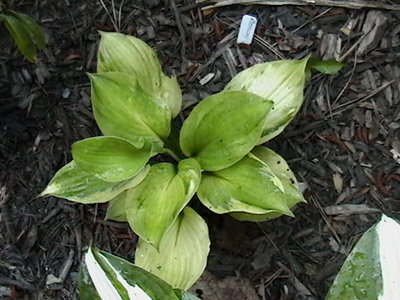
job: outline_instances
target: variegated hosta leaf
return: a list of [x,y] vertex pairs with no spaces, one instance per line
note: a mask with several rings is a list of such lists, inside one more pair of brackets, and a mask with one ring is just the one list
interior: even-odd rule
[[141,143],[143,138],[152,141],[155,153],[162,149],[162,140],[168,137],[170,130],[171,115],[169,110],[165,104],[160,104],[149,94],[144,92],[129,75],[121,73],[103,73],[101,74],[90,74],[92,85],[92,102],[94,115],[97,123],[104,135],[109,136],[116,136],[128,140],[134,144]]
[[292,214],[286,202],[286,198],[283,184],[279,178],[273,174],[270,168],[259,160],[246,156],[240,161],[229,168],[213,172],[203,173],[202,178],[197,194],[201,202],[212,211],[219,214],[237,212],[241,212],[253,214],[261,214],[278,213],[291,216]]
[[[283,189],[285,196],[287,206],[291,208],[295,205],[300,202],[305,202],[302,194],[299,189],[297,181],[293,173],[290,169],[285,159],[270,149],[262,146],[259,146],[252,150],[253,158],[256,158],[260,160],[269,167],[272,173],[281,181]],[[259,222],[264,221],[278,217],[282,215],[281,213],[277,212],[271,212],[273,213],[261,214],[233,213],[231,214],[234,218],[245,221],[254,221]]]
[[106,182],[78,167],[74,161],[71,161],[56,173],[46,188],[39,196],[43,196],[50,195],[85,204],[96,203],[103,203],[112,199],[125,190],[133,187],[140,183],[146,176],[149,171],[149,167],[144,167],[134,178],[119,182]]
[[130,178],[137,174],[147,163],[151,155],[152,151],[151,144],[144,141],[142,145],[136,146],[126,140],[115,137],[110,137],[100,136],[86,139],[76,142],[72,146],[72,152],[73,158],[77,165],[86,171],[96,176],[105,181],[114,182],[122,181]]
[[216,171],[229,167],[244,157],[256,144],[260,137],[264,120],[272,105],[272,102],[253,94],[245,92],[222,92],[207,98],[200,102],[193,110],[184,123],[181,131],[180,140],[181,149],[186,156],[197,158],[203,170],[212,171]]
[[172,224],[182,210],[187,204],[196,191],[201,179],[201,171],[198,162],[194,159],[191,158],[180,161],[177,169],[172,163],[160,163],[152,166],[149,173],[143,182],[134,188],[127,191],[126,204],[127,219],[131,227],[140,237],[156,247],[158,247],[161,239],[165,232]]
[[270,112],[264,120],[263,132],[258,144],[261,144],[271,139],[281,133],[294,117],[301,107],[303,100],[303,91],[305,83],[305,70],[308,59],[308,57],[302,60],[284,60],[264,63],[255,65],[239,73],[229,82],[225,88],[226,91],[247,91],[258,95],[266,99],[272,100],[274,103]]
[[153,300],[182,300],[182,293],[179,291],[174,291],[172,287],[159,278],[143,269],[138,267],[123,259],[112,255],[106,252],[100,251],[95,248],[90,248],[84,257],[84,262],[81,268],[79,284],[79,295],[81,300]]
[[149,271],[167,282],[173,287],[185,290],[192,286],[201,275],[205,268],[209,251],[210,242],[206,223],[195,211],[187,206],[163,236],[158,250],[150,244],[145,242],[143,239],[139,239],[139,243],[135,255],[135,264]]
[[182,99],[180,87],[175,77],[169,77],[163,74],[161,66],[153,49],[141,40],[134,37],[117,33],[111,33],[101,32],[101,38],[98,55],[98,72],[120,72],[125,73],[135,78],[140,86],[146,93],[154,95],[155,99],[161,103],[167,105],[170,110],[173,117],[177,116],[181,108]]
[[326,298],[327,300],[360,299],[395,300],[400,299],[400,226],[395,220],[383,215],[381,220],[365,232],[348,256],[334,281]]
[[[187,193],[187,198],[191,198],[197,188],[198,184],[198,180],[193,180],[194,177],[200,176],[198,163],[191,159],[187,159],[182,162],[179,166],[179,170],[178,174],[184,182],[189,182]],[[126,199],[128,195],[127,190],[117,196],[109,202],[107,212],[105,218],[109,220],[120,221],[120,222],[127,221],[126,214],[127,209],[126,204]]]

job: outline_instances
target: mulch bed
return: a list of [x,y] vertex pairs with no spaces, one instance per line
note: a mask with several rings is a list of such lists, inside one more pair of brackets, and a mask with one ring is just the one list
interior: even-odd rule
[[[217,216],[201,211],[210,226],[212,246],[206,273],[195,290],[206,299],[234,299],[224,289],[235,289],[236,299],[323,299],[346,255],[363,232],[383,213],[400,218],[400,55],[400,13],[395,11],[355,10],[333,7],[291,6],[229,6],[204,13],[192,0],[176,1],[147,1],[124,1],[119,22],[121,32],[138,36],[156,49],[167,73],[178,75],[184,96],[182,117],[186,116],[197,102],[209,95],[220,91],[233,75],[253,64],[281,58],[294,59],[310,54],[329,59],[341,60],[347,65],[339,74],[329,76],[316,74],[308,81],[303,108],[291,125],[268,145],[286,158],[303,186],[308,204],[297,205],[294,218],[284,217],[264,223],[239,222],[225,216]],[[104,221],[106,205],[82,205],[55,198],[36,198],[57,170],[70,160],[70,146],[75,141],[100,134],[91,114],[90,84],[85,72],[95,72],[98,30],[115,31],[111,20],[99,2],[70,0],[50,1],[28,1],[13,1],[14,9],[27,13],[40,21],[46,33],[49,46],[41,53],[38,64],[27,63],[16,50],[4,27],[0,26],[0,299],[77,299],[76,288],[79,264],[86,246],[90,244],[132,260],[137,239],[127,224]],[[253,14],[259,21],[254,42],[249,46],[236,45],[236,37],[242,14]],[[104,2],[111,10],[111,1]]]

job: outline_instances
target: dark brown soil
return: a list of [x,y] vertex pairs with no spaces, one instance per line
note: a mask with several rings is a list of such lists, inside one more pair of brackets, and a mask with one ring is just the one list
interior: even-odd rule
[[[383,213],[400,218],[400,162],[394,158],[395,151],[400,152],[400,38],[400,12],[379,11],[373,20],[381,20],[383,24],[371,39],[376,42],[362,46],[363,28],[371,11],[323,7],[304,7],[229,6],[203,14],[193,0],[175,1],[125,1],[121,15],[121,31],[141,38],[156,49],[167,73],[178,75],[184,95],[184,117],[193,105],[208,95],[220,91],[235,73],[254,63],[282,58],[300,58],[310,54],[326,58],[342,58],[347,66],[335,76],[314,75],[307,86],[303,108],[292,124],[268,145],[287,159],[299,179],[306,187],[305,196],[309,203],[297,206],[294,219],[285,217],[265,223],[242,223],[226,217],[202,213],[209,225],[213,243],[209,259],[207,280],[228,285],[226,278],[237,277],[247,289],[242,298],[255,299],[254,292],[261,299],[323,299],[346,255],[363,232]],[[98,30],[114,31],[111,21],[99,2],[70,0],[14,1],[13,8],[29,14],[40,21],[46,33],[48,45],[37,64],[27,63],[16,50],[4,27],[0,23],[0,299],[77,299],[76,288],[79,265],[84,249],[90,244],[132,260],[137,239],[126,224],[103,221],[106,205],[82,205],[55,198],[36,198],[57,170],[70,160],[70,146],[74,141],[100,134],[92,117],[90,102],[90,84],[85,72],[95,72]],[[258,17],[257,38],[251,46],[238,46],[235,41],[240,19],[246,12]],[[210,288],[211,292],[197,288],[203,295],[212,294],[206,299],[232,299]],[[214,78],[203,86],[198,81],[209,73],[215,73]],[[340,29],[355,21],[350,35],[344,34]],[[46,284],[53,276],[62,279],[60,283]],[[104,2],[111,10],[111,1]]]

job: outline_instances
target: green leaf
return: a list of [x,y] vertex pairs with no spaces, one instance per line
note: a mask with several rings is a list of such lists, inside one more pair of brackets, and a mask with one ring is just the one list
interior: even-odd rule
[[199,298],[193,294],[189,292],[185,291],[178,291],[177,293],[181,294],[182,300],[200,300],[200,298]]
[[94,299],[111,300],[181,300],[182,298],[163,280],[123,259],[112,255],[106,252],[100,251],[95,248],[89,248],[84,258],[84,263],[81,268],[81,276],[78,287],[81,300],[90,300]]
[[40,26],[34,19],[27,15],[19,12],[11,11],[13,10],[8,10],[7,12],[15,17],[23,24],[29,35],[32,41],[36,46],[36,47],[40,49],[44,49],[46,47],[46,43],[44,35],[42,30]]
[[86,264],[82,260],[79,272],[78,287],[79,300],[102,300],[94,285],[92,280],[86,267]]
[[283,60],[258,64],[251,67],[239,73],[229,82],[225,88],[226,91],[247,91],[274,102],[273,106],[270,112],[264,120],[263,128],[263,132],[258,144],[261,144],[280,134],[298,112],[303,102],[303,91],[305,83],[305,70],[307,62],[309,58],[307,57],[302,60]]
[[126,211],[126,203],[127,191],[124,191],[109,201],[105,218],[107,220],[111,220],[121,222],[127,222]]
[[327,300],[346,299],[363,299],[367,300],[384,299],[400,299],[400,242],[399,238],[400,234],[400,225],[394,220],[384,215],[381,220],[365,232],[349,254],[332,285],[326,298]]
[[98,72],[120,72],[125,73],[136,79],[140,87],[147,93],[154,95],[156,100],[161,104],[168,106],[173,117],[177,116],[180,110],[182,101],[181,91],[178,83],[175,77],[168,77],[163,74],[161,66],[153,49],[144,42],[134,37],[117,33],[112,33],[100,32],[101,36],[98,57]]
[[169,163],[160,163],[152,166],[149,173],[144,181],[140,184],[127,192],[126,205],[127,219],[132,229],[136,233],[143,239],[157,247],[158,247],[161,239],[165,232],[171,225],[190,200],[196,191],[201,179],[201,171],[198,162],[194,159],[186,159],[179,162],[177,170],[173,164]]
[[178,115],[181,109],[182,103],[182,93],[178,82],[176,76],[169,77],[163,74],[161,78],[162,78],[161,86],[158,91],[156,89],[155,94],[159,95],[160,101],[164,101],[170,109],[171,113],[174,118]]
[[[271,172],[281,181],[286,201],[287,206],[291,208],[298,203],[302,202],[306,202],[303,197],[302,193],[300,192],[298,183],[293,173],[290,169],[285,159],[270,149],[262,146],[257,146],[259,147],[254,148],[251,153],[258,159],[262,161],[266,165],[270,168]],[[259,222],[269,220],[281,216],[282,214],[278,212],[271,212],[273,213],[261,214],[232,213],[231,215],[235,218],[244,221],[250,221]]]
[[96,176],[105,181],[114,182],[122,181],[130,178],[134,176],[145,166],[149,159],[152,152],[151,143],[143,143],[142,147],[137,147],[126,140],[114,137],[105,137],[103,136],[90,138],[76,142],[72,146],[72,152],[73,158],[77,165],[84,170]]
[[7,29],[14,40],[18,48],[25,58],[31,62],[35,61],[37,57],[36,47],[30,36],[30,34],[25,24],[18,19],[14,16],[7,14],[0,14],[3,19]]
[[[197,187],[199,179],[192,180],[192,178],[199,177],[200,173],[199,167],[197,162],[190,159],[188,159],[183,161],[180,165],[180,170],[179,175],[184,182],[190,182],[189,187],[187,191],[187,198],[190,199],[193,195]],[[126,201],[128,193],[127,191],[124,191],[111,200],[109,201],[106,215],[105,219],[117,221],[122,222],[127,222],[126,212],[127,210]]]
[[141,40],[134,37],[118,33],[114,33],[100,32],[101,38],[98,55],[97,72],[120,72],[129,74],[138,80],[140,86],[147,92],[160,88],[162,79],[161,77],[162,69],[154,50]]
[[203,170],[212,171],[216,171],[229,167],[244,157],[256,144],[260,137],[264,120],[271,107],[272,102],[247,92],[222,92],[207,98],[200,102],[193,110],[184,123],[181,131],[180,142],[183,153],[187,156],[197,158]]
[[311,57],[308,62],[307,64],[307,68],[311,68],[316,70],[321,73],[330,75],[339,72],[344,66],[344,64],[340,62],[333,60],[320,60],[314,57]]
[[201,202],[212,211],[219,214],[237,212],[242,212],[254,214],[261,214],[278,213],[293,216],[287,205],[282,183],[277,176],[273,174],[270,168],[259,160],[247,156],[229,168],[213,172],[203,173],[202,178],[197,194]]
[[158,250],[150,244],[140,238],[135,255],[135,264],[163,279],[173,287],[185,290],[192,286],[201,275],[205,268],[209,251],[210,242],[206,223],[195,211],[188,207],[186,207],[165,234],[162,239]]
[[152,96],[146,93],[138,87],[135,80],[126,74],[120,73],[89,74],[92,82],[92,98],[93,110],[96,121],[104,135],[109,136],[116,136],[127,140],[135,144],[141,144],[143,138],[152,141],[154,149],[157,153],[162,147],[162,140],[168,137],[170,130],[171,115],[166,105],[162,105],[154,100]]
[[149,167],[143,168],[141,172],[132,178],[124,181],[114,183],[104,181],[78,167],[74,161],[71,161],[56,173],[46,188],[39,196],[43,196],[50,195],[85,204],[96,203],[103,203],[112,199],[125,190],[133,187],[140,183],[146,176],[149,171]]

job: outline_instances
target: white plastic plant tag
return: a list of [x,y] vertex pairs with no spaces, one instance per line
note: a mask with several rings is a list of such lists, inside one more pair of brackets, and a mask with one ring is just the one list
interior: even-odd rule
[[248,15],[243,15],[242,19],[237,40],[238,45],[239,44],[247,44],[247,45],[251,44],[254,34],[257,23],[257,19],[255,17]]

